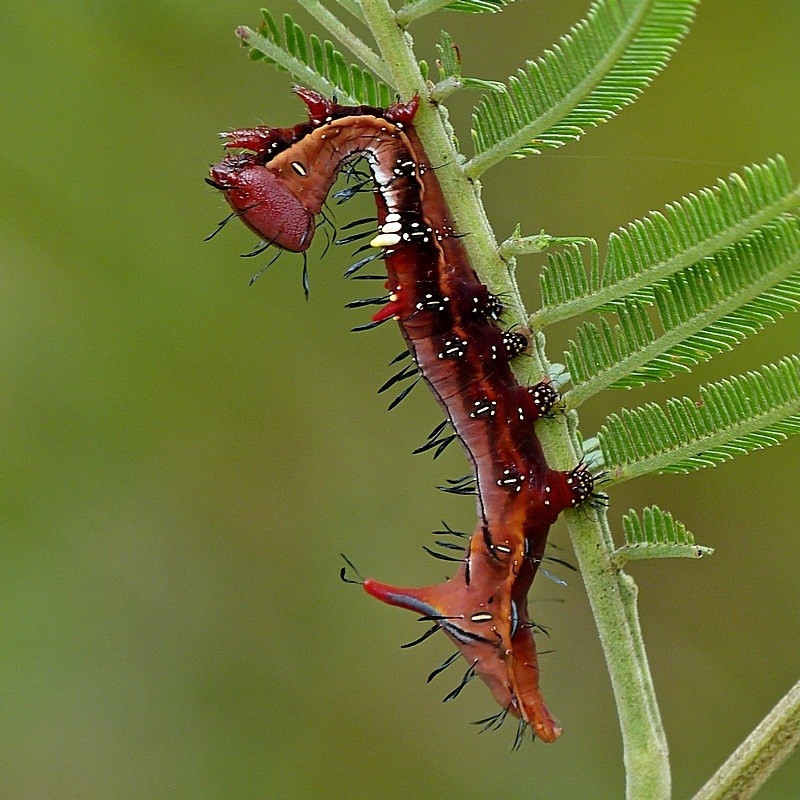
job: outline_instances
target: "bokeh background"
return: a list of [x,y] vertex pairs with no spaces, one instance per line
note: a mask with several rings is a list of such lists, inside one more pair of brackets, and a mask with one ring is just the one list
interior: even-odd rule
[[[254,238],[235,225],[203,243],[227,209],[202,177],[220,153],[216,131],[255,123],[292,124],[302,112],[285,75],[249,61],[232,34],[236,24],[257,24],[259,3],[248,0],[101,0],[66,3],[9,1],[0,6],[2,85],[0,226],[3,515],[0,560],[0,799],[5,800],[82,800],[376,798],[620,798],[623,784],[618,730],[607,675],[578,575],[567,573],[568,589],[539,578],[531,610],[552,635],[542,642],[545,695],[567,731],[557,744],[509,751],[514,731],[479,735],[467,722],[495,712],[486,690],[476,682],[454,703],[439,702],[461,675],[457,667],[426,686],[425,675],[452,651],[442,638],[405,652],[398,647],[422,631],[411,615],[379,605],[337,579],[342,550],[369,574],[400,584],[436,581],[444,569],[421,551],[440,519],[471,530],[473,504],[436,493],[433,485],[466,470],[456,450],[437,462],[409,453],[440,417],[422,390],[389,415],[375,393],[400,342],[389,326],[367,335],[347,332],[367,314],[341,308],[364,287],[340,280],[349,253],[311,251],[311,300],[302,298],[299,258],[285,256],[250,288],[247,280],[265,261],[240,259]],[[642,620],[672,751],[677,798],[694,791],[800,675],[800,611],[798,537],[800,440],[693,476],[640,480],[612,491],[612,517],[653,502],[672,510],[716,555],[700,562],[637,564]],[[796,1],[706,0],[688,41],[640,102],[572,147],[534,159],[504,164],[484,176],[484,198],[500,239],[520,220],[525,231],[604,236],[612,229],[740,167],[782,151],[800,178],[800,21]],[[586,12],[588,1],[520,2],[495,18],[442,14],[415,28],[420,56],[432,61],[439,26],[449,29],[463,52],[466,74],[503,79],[526,57],[533,57]],[[800,320],[793,316],[688,378],[641,392],[597,397],[581,412],[587,436],[618,406],[694,391],[698,383],[745,370],[799,349]],[[795,756],[768,784],[761,797],[780,800],[800,797],[800,760]],[[535,304],[537,261],[521,263],[519,280]],[[470,95],[451,104],[464,143]],[[369,212],[355,203],[335,211],[340,224]],[[571,327],[551,332],[554,359]],[[570,558],[566,532],[558,527],[552,536]]]

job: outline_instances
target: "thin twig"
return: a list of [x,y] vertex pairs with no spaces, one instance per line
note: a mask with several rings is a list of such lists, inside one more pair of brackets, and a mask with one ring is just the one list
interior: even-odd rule
[[748,800],[800,744],[800,681],[797,682],[695,796],[692,800]]

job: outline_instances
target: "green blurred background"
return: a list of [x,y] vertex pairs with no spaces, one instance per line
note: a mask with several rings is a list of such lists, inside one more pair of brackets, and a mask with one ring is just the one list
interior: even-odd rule
[[[1,217],[4,514],[0,566],[0,796],[3,800],[299,798],[620,798],[623,783],[617,725],[606,673],[579,577],[569,574],[569,588],[539,579],[531,611],[553,633],[543,643],[544,690],[566,731],[559,743],[510,753],[512,730],[478,736],[468,722],[494,712],[488,693],[476,682],[452,705],[439,702],[461,674],[453,669],[428,686],[423,679],[452,649],[436,638],[409,652],[398,647],[422,631],[411,615],[381,606],[338,580],[341,550],[369,574],[398,584],[436,581],[444,569],[420,550],[441,517],[470,529],[473,504],[436,493],[434,483],[466,471],[459,452],[437,461],[409,454],[440,416],[421,390],[388,417],[375,393],[400,342],[389,326],[371,334],[348,334],[367,314],[341,308],[364,287],[340,280],[348,253],[312,251],[310,303],[301,295],[299,258],[285,256],[250,289],[247,280],[265,260],[241,260],[254,239],[233,225],[208,244],[202,241],[227,211],[202,177],[220,152],[216,131],[263,121],[290,125],[302,115],[285,75],[248,60],[232,36],[236,24],[257,24],[259,3],[246,0],[10,2],[0,7],[3,151]],[[612,491],[612,517],[653,502],[670,509],[717,555],[701,562],[636,564],[643,625],[674,758],[676,798],[694,791],[800,675],[797,522],[800,513],[799,440],[693,476],[641,480]],[[526,231],[598,236],[746,164],[782,151],[800,177],[800,15],[796,3],[707,0],[689,40],[641,101],[576,145],[535,159],[501,165],[484,178],[487,209],[501,239],[520,221]],[[432,60],[438,26],[447,26],[462,49],[466,73],[501,79],[585,14],[588,2],[529,0],[494,18],[441,14],[417,38],[420,56]],[[799,348],[800,321],[794,316],[685,380],[635,393],[598,397],[581,413],[587,435],[618,406],[695,390],[697,383],[760,365]],[[775,800],[800,797],[800,760],[793,758],[760,795]],[[518,274],[535,304],[537,263],[530,259]],[[453,117],[467,143],[467,95],[453,102]],[[340,225],[369,211],[356,201],[335,213]],[[570,329],[566,325],[551,335],[554,358]],[[559,526],[552,536],[570,555],[566,532]]]

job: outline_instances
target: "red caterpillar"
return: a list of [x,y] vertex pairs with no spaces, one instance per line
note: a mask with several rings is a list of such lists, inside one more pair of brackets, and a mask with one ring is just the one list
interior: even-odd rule
[[457,574],[442,584],[420,588],[399,588],[367,579],[363,589],[381,601],[417,612],[446,632],[470,666],[461,686],[476,673],[483,679],[502,708],[500,719],[510,712],[544,741],[554,741],[562,731],[548,712],[539,689],[539,670],[526,597],[543,555],[548,530],[562,510],[581,503],[592,494],[593,478],[580,466],[568,474],[549,469],[532,424],[558,400],[548,381],[529,388],[517,383],[508,363],[528,347],[527,336],[497,327],[502,305],[477,278],[456,235],[437,180],[411,122],[419,105],[417,99],[385,109],[340,106],[307,89],[296,89],[309,110],[309,121],[288,129],[264,127],[231,131],[228,145],[248,152],[228,156],[212,168],[210,183],[221,190],[234,211],[263,241],[297,253],[307,249],[314,234],[315,220],[343,163],[353,155],[366,156],[374,179],[379,231],[370,244],[382,250],[387,269],[388,303],[372,317],[375,323],[397,319],[410,353],[467,452],[477,485],[479,519]]

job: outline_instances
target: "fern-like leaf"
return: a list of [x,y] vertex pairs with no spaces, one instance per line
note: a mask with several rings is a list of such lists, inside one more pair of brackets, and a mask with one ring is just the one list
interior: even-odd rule
[[589,128],[611,118],[623,107],[633,102],[663,67],[686,32],[694,14],[696,0],[598,0],[591,7],[586,17],[537,61],[530,61],[509,80],[507,92],[484,96],[473,114],[473,134],[476,156],[465,165],[466,173],[473,178],[504,158],[534,153],[543,148],[555,148],[577,139]]
[[501,11],[508,5],[514,2],[514,0],[456,0],[447,4],[446,8],[450,10],[476,14],[483,13],[497,13]]
[[244,44],[250,48],[250,56],[255,60],[263,60],[291,73],[301,84],[347,104],[364,104],[383,107],[391,104],[393,92],[386,84],[376,79],[371,72],[356,65],[347,63],[342,53],[336,49],[330,40],[321,40],[314,34],[308,36],[289,14],[284,14],[282,31],[268,10],[262,9],[264,19],[257,32],[245,27],[239,29],[238,33]]
[[599,327],[589,322],[581,326],[565,357],[574,388],[564,397],[572,408],[605,387],[627,388],[670,377],[733,347],[737,343],[788,312],[800,308],[800,220],[786,216],[765,227],[733,246],[672,276],[654,287],[654,300],[663,332],[658,336],[649,316],[647,305],[636,298],[617,305],[618,324],[614,328],[602,317]]
[[662,510],[656,506],[643,508],[641,520],[635,510],[631,509],[623,516],[622,522],[625,539],[625,545],[614,552],[614,561],[619,568],[627,561],[639,559],[668,558],[699,558],[713,553],[713,549],[696,545],[692,534],[668,512]]
[[610,235],[606,257],[601,272],[594,260],[587,271],[578,248],[551,256],[541,276],[543,308],[532,316],[531,324],[537,328],[599,307],[610,306],[622,299],[636,298],[648,301],[653,299],[652,284],[730,245],[785,213],[800,206],[800,188],[793,185],[790,173],[782,157],[778,156],[763,164],[746,167],[741,174],[733,173],[712,188],[703,189],[668,206],[664,213],[655,212]]
[[415,20],[432,13],[442,8],[453,11],[457,11],[475,14],[486,13],[496,13],[502,11],[506,6],[511,4],[514,0],[414,0],[414,2],[407,3],[399,9],[396,15],[396,21],[401,27],[405,27]]
[[794,355],[760,369],[701,387],[696,401],[686,397],[667,400],[665,409],[655,403],[609,415],[597,435],[610,481],[619,482],[648,473],[686,473],[705,467],[717,465],[738,455],[777,444],[792,434],[800,433],[800,356]]

